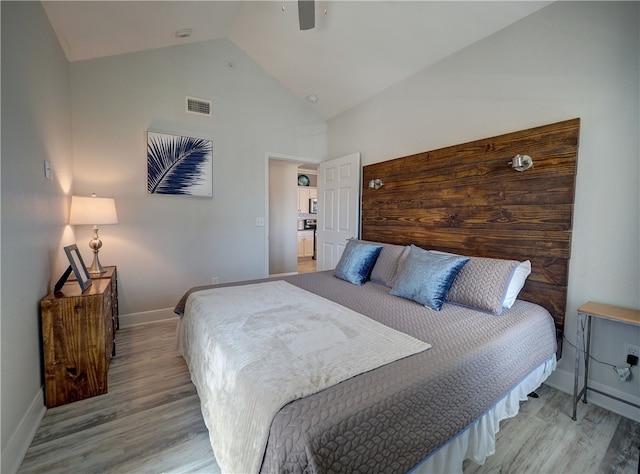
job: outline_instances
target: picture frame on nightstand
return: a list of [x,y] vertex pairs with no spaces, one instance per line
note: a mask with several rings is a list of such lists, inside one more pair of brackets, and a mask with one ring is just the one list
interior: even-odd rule
[[91,286],[92,282],[91,276],[89,274],[79,251],[76,244],[75,244],[64,247],[65,252],[78,282],[82,291],[84,291]]

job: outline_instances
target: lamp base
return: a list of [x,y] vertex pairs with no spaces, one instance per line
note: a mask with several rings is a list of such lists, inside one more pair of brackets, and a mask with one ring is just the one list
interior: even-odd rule
[[98,257],[98,250],[94,250],[94,256],[92,264],[87,270],[90,275],[98,275],[102,274],[107,272],[106,271],[101,264]]
[[98,233],[98,226],[94,224],[93,229],[93,239],[89,243],[89,245],[92,250],[94,255],[92,265],[87,269],[90,274],[97,275],[101,274],[106,272],[106,271],[101,264],[98,256],[99,250],[102,246],[102,242],[99,238]]

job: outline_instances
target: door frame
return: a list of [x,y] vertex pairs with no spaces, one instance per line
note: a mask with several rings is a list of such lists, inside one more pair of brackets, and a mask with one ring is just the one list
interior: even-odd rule
[[269,214],[269,164],[270,160],[287,161],[302,164],[313,164],[317,165],[324,160],[316,158],[307,157],[269,152],[265,152],[265,170],[264,175],[265,179],[264,214],[265,223],[264,230],[264,252],[265,258],[263,264],[263,273],[265,277],[269,277],[269,263],[270,259],[269,250],[270,221]]

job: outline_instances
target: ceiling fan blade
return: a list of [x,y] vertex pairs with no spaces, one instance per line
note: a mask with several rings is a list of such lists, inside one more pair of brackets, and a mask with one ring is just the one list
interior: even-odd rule
[[307,30],[315,28],[315,0],[298,0],[299,21],[300,25],[300,30]]

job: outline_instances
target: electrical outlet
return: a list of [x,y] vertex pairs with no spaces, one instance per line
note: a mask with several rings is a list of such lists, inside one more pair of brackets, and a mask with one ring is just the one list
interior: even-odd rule
[[625,343],[623,346],[624,356],[624,360],[626,360],[626,356],[629,355],[633,355],[639,358],[640,358],[640,346],[637,346]]
[[214,284],[219,284],[219,277],[211,277],[211,283]]

